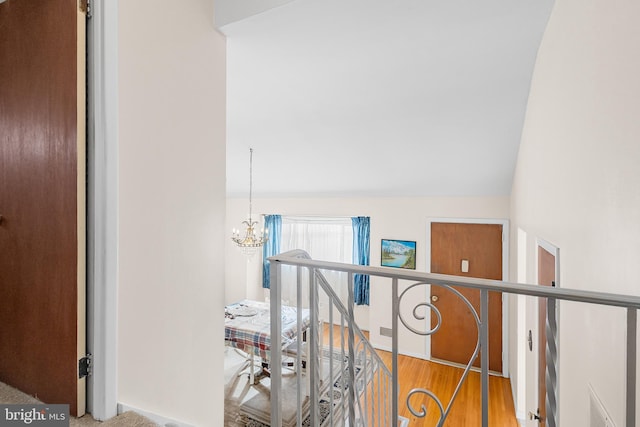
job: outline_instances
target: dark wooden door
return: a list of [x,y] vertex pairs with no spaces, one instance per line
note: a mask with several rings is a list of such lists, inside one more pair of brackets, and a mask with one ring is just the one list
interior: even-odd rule
[[8,0],[0,5],[0,216],[0,380],[48,403],[68,403],[73,415],[84,414],[84,380],[78,380],[78,357],[85,349],[85,227],[85,159],[84,149],[85,133],[84,16],[78,11],[78,0]]
[[[502,280],[502,224],[439,223],[433,222],[431,226],[431,272],[445,274],[489,279]],[[437,286],[431,286],[432,303],[440,310],[442,317],[440,330],[431,336],[431,354],[433,358],[466,365],[474,351],[478,337],[478,331],[470,310],[459,298],[452,293]],[[502,293],[490,292],[489,297],[489,370],[502,372]],[[456,287],[471,303],[480,316],[480,291]],[[468,261],[468,272],[462,272],[462,260]],[[478,357],[473,366],[479,366],[480,362]],[[432,328],[437,320],[432,315]]]
[[[546,298],[538,298],[539,313],[538,328],[539,333],[538,346],[538,358],[539,362],[538,369],[538,411],[540,418],[539,422],[540,426],[546,426],[546,407],[545,403],[546,399],[546,344],[547,340],[546,329],[547,307],[546,302]],[[556,261],[555,256],[541,246],[538,246],[538,284],[544,286],[554,286],[556,278],[555,275]]]

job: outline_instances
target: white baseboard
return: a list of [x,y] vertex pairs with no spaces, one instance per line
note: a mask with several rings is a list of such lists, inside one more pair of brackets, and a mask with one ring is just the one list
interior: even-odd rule
[[[417,358],[424,360],[429,360],[425,354],[421,354],[415,353],[410,352],[398,351],[398,355],[399,354],[406,356]],[[389,352],[391,353],[393,348],[385,346],[372,343],[371,343],[374,348],[377,349]]]
[[135,412],[157,423],[161,426],[168,427],[195,427],[193,425],[172,419],[134,407],[127,405],[123,403],[118,403],[118,414],[120,414],[129,411]]
[[511,382],[512,399],[514,403],[514,405],[516,412],[516,418],[519,423],[520,426],[525,426],[526,422],[526,411],[522,408],[518,408],[517,405],[517,399],[516,390],[513,386],[514,382]]

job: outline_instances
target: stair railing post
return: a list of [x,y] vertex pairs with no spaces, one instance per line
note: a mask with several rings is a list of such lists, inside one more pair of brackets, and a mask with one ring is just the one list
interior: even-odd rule
[[311,375],[310,406],[310,415],[311,425],[315,426],[319,426],[319,400],[320,390],[319,367],[320,359],[318,355],[319,340],[318,331],[318,312],[319,308],[318,295],[318,290],[316,274],[316,268],[311,268],[309,274],[310,290],[309,294],[310,302],[310,341],[308,344],[308,354],[309,358],[307,375]]
[[627,308],[627,346],[626,351],[627,355],[626,360],[626,420],[625,427],[635,427],[636,423],[636,386],[637,368],[636,364],[637,348],[637,310],[634,308]]
[[[296,351],[296,373],[302,373],[302,364],[303,338],[306,331],[302,329],[303,324],[302,315],[303,306],[302,299],[302,291],[303,267],[296,267],[296,312],[297,318]],[[296,375],[298,393],[296,397],[297,401],[296,412],[297,426],[301,426],[303,421],[302,416],[302,403],[303,397],[309,392],[306,381],[303,382],[303,375]]]
[[546,417],[546,427],[558,427],[557,413],[558,381],[558,358],[557,343],[558,331],[556,310],[557,304],[557,299],[548,297],[547,300],[547,317],[545,326],[546,338],[546,347],[545,351],[546,365],[545,381],[546,385],[545,409]]
[[[333,382],[334,362],[334,313],[333,300],[329,299],[329,343],[328,347],[329,367],[329,377]],[[334,394],[330,392],[329,397],[330,402],[329,423],[331,426],[335,425],[334,418],[335,407],[334,398]],[[320,332],[324,334],[324,329]]]
[[280,394],[282,390],[282,359],[281,355],[282,339],[281,333],[282,329],[281,306],[281,273],[282,263],[271,261],[270,280],[270,322],[271,330],[270,343],[271,391],[271,425],[275,426],[282,425],[281,399]]
[[393,278],[392,281],[392,391],[391,395],[392,401],[392,427],[397,424],[399,417],[399,409],[398,405],[399,395],[399,386],[398,357],[398,329],[399,307],[398,278]]
[[488,427],[488,411],[489,403],[488,399],[489,389],[489,347],[488,332],[489,310],[489,303],[488,292],[485,288],[480,291],[480,309],[481,321],[480,330],[481,338],[480,336],[481,376],[481,394],[482,416],[482,427]]
[[355,419],[356,394],[355,385],[355,348],[354,350],[355,342],[354,334],[352,326],[354,321],[354,274],[350,271],[348,275],[348,351],[349,357],[348,364],[349,416],[349,426],[356,426]]

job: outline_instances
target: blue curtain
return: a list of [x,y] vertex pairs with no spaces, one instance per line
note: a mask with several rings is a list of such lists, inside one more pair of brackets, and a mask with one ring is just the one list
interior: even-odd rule
[[270,288],[270,264],[267,258],[280,253],[280,244],[282,232],[282,220],[281,215],[266,215],[264,220],[265,230],[268,230],[268,240],[263,247],[263,282],[262,284],[263,288]]
[[[369,265],[370,251],[370,217],[352,217],[353,239],[353,263],[360,265]],[[356,274],[354,277],[354,302],[358,305],[369,305],[369,299],[370,277],[367,275]]]

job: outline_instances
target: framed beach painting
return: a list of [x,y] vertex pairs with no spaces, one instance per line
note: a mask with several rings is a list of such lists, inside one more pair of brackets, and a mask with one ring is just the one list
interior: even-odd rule
[[416,241],[411,241],[399,240],[381,239],[381,266],[410,269],[416,269]]

